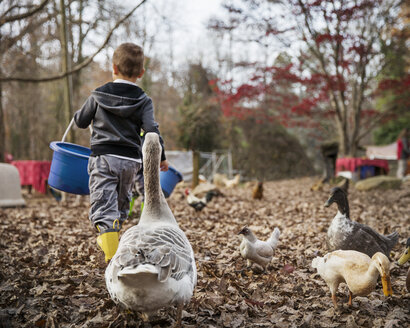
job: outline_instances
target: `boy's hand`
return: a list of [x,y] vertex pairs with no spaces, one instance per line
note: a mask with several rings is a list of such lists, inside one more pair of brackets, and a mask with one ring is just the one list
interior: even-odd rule
[[167,171],[169,167],[168,161],[166,160],[162,161],[161,160],[160,166],[160,170],[163,171]]

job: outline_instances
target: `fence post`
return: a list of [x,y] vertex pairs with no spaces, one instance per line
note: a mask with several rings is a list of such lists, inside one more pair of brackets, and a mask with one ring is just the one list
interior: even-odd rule
[[228,175],[231,180],[233,174],[232,173],[233,168],[232,167],[232,156],[231,151],[229,148],[228,155]]
[[192,184],[192,188],[194,188],[198,185],[199,181],[199,159],[200,155],[198,151],[193,151],[193,167]]

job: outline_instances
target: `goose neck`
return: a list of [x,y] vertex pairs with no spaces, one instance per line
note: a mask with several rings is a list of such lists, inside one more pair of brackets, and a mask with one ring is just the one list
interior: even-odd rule
[[153,220],[168,221],[176,223],[174,216],[169,208],[162,191],[160,184],[160,174],[159,170],[160,166],[161,146],[158,137],[147,134],[143,148],[143,162],[145,198],[144,206],[140,221],[142,223],[147,221],[152,222]]

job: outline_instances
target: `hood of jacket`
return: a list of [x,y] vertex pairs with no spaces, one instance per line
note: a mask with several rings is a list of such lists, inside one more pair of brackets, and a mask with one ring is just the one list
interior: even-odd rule
[[120,83],[114,83],[110,82],[92,92],[92,96],[99,106],[113,114],[125,118],[131,116],[148,101],[148,96],[144,93],[142,89],[136,86]]

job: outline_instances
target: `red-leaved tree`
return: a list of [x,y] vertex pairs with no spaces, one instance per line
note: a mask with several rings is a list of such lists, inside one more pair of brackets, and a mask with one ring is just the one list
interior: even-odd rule
[[246,61],[241,57],[234,67],[237,79],[231,78],[227,81],[218,81],[214,83],[225,115],[241,117],[248,115],[256,116],[258,120],[274,120],[286,126],[300,126],[317,129],[333,128],[327,130],[328,136],[337,135],[339,142],[339,150],[342,156],[355,156],[360,142],[381,120],[394,114],[395,106],[375,110],[374,99],[379,90],[394,87],[394,92],[403,92],[408,89],[410,80],[408,74],[393,81],[382,80],[382,72],[387,60],[381,48],[389,44],[393,34],[392,30],[399,28],[401,22],[398,18],[401,0],[254,0],[250,1],[240,0],[223,5],[229,15],[227,19],[212,19],[209,24],[210,29],[228,34],[231,47],[231,60],[235,60],[237,50],[247,47],[260,50],[259,58]]

